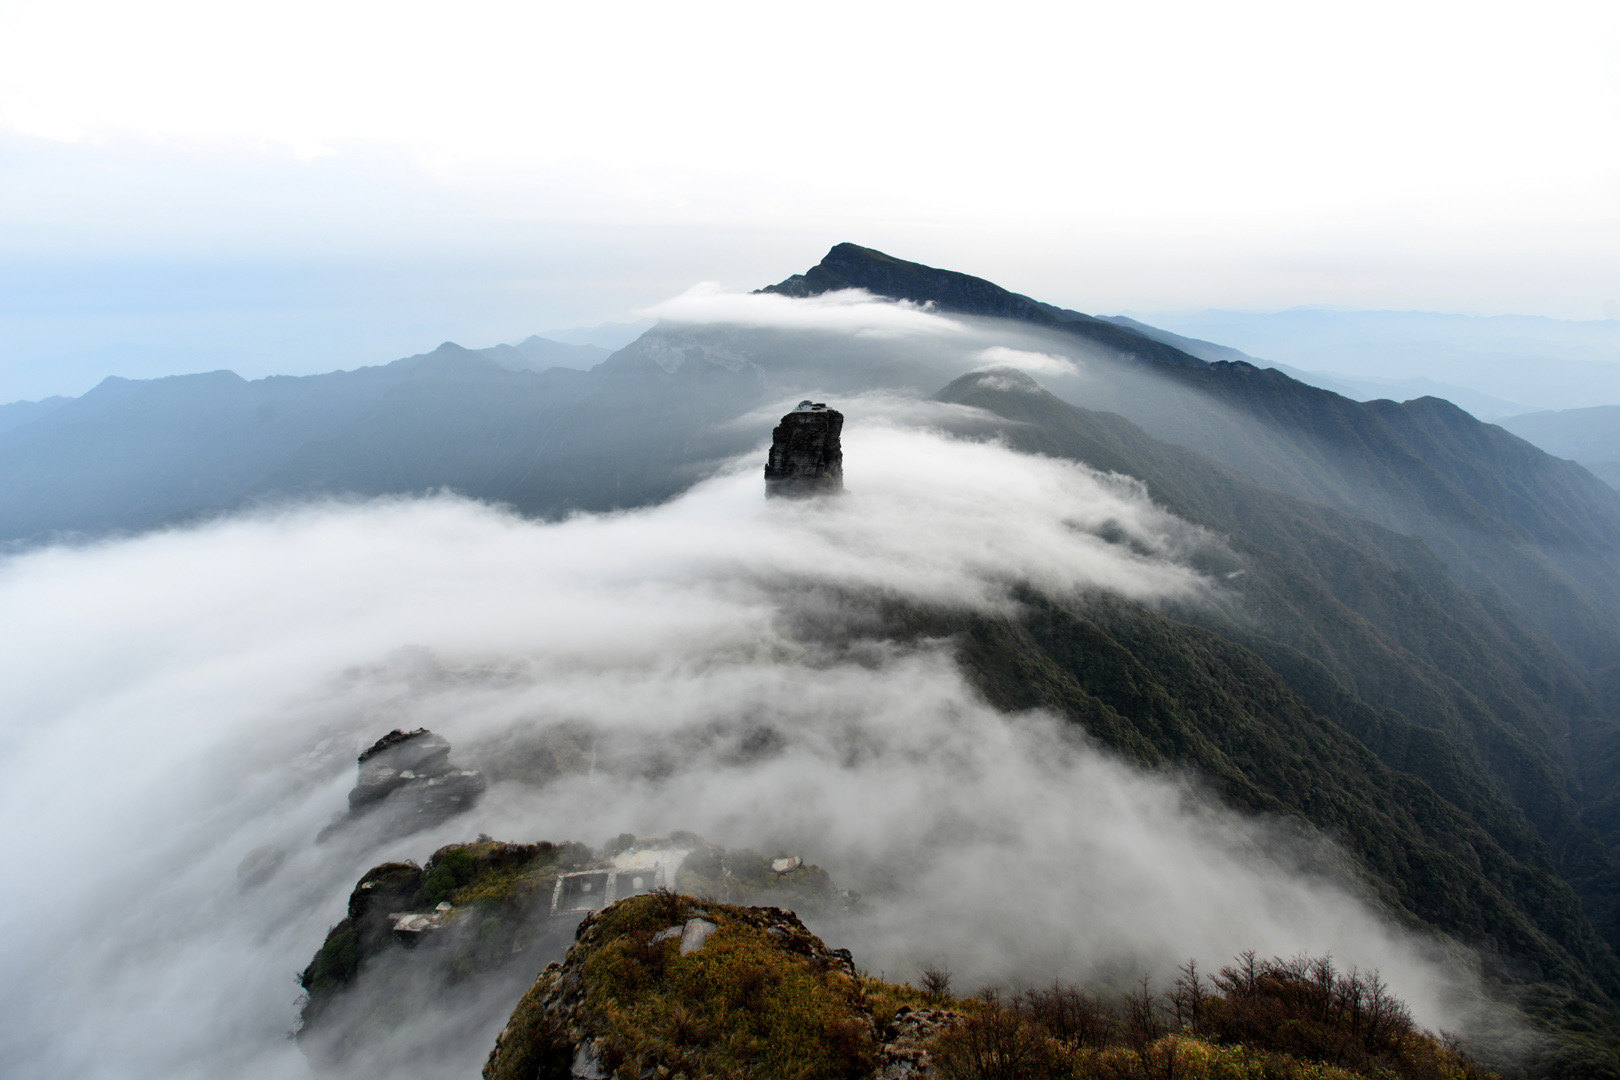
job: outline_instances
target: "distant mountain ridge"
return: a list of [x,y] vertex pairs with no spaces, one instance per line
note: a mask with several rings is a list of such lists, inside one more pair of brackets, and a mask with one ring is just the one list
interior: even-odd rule
[[1427,378],[1443,384],[1463,385],[1505,401],[1525,403],[1518,411],[1620,403],[1620,319],[1578,321],[1516,315],[1478,316],[1452,313],[1299,308],[1269,313],[1226,311],[1136,313],[1138,318],[1187,336],[1221,342],[1256,356],[1314,371],[1347,373],[1350,377],[1387,380]]
[[54,396],[38,400],[20,401],[0,405],[0,434],[38,419],[65,405],[73,399],[63,396]]
[[1055,328],[1132,358],[1139,356],[1172,365],[1201,366],[1205,363],[1188,353],[1103,319],[1042,303],[970,275],[911,263],[848,242],[835,245],[823,260],[804,274],[795,275],[759,291],[801,298],[844,289],[862,289],[882,297],[931,304],[946,312],[1007,319]]
[[511,345],[500,345],[474,350],[504,367],[514,370],[526,370],[541,372],[557,367],[581,370],[587,370],[606,359],[611,353],[609,349],[591,343],[563,343],[536,335],[532,335],[522,341]]
[[1613,486],[1620,487],[1620,406],[1608,406],[1534,412],[1504,418],[1498,421],[1500,426],[1554,455],[1576,461]]
[[1391,528],[1422,537],[1466,580],[1491,581],[1534,623],[1588,662],[1607,668],[1620,656],[1620,495],[1593,477],[1435,397],[1405,402],[1355,402],[1241,360],[1209,362],[1122,325],[1041,304],[971,276],[910,263],[851,244],[839,244],[816,268],[771,287],[772,291],[802,296],[852,287],[965,315],[1015,319],[1110,348],[1146,371],[1126,371],[1109,386],[1091,389],[1095,407],[1125,415],[1159,437],[1205,454],[1269,487],[1362,515]]
[[1311,371],[1253,356],[1231,347],[1180,335],[1125,316],[1106,316],[1106,320],[1180,349],[1207,362],[1244,362],[1281,371],[1295,380],[1359,401],[1382,399],[1402,401],[1429,396],[1443,398],[1488,421],[1526,411],[1522,405],[1486,394],[1468,387],[1439,382],[1426,378],[1380,378]]
[[[598,470],[540,481],[522,446],[525,416],[568,409],[586,371],[549,363],[553,358],[582,364],[606,354],[598,347],[558,345],[534,337],[520,343],[473,351],[447,342],[434,351],[382,365],[313,376],[275,376],[250,382],[227,370],[141,381],[110,377],[80,398],[53,400],[25,411],[9,405],[0,416],[19,421],[0,429],[0,540],[35,540],[55,535],[143,529],[256,503],[313,495],[375,495],[451,488],[498,501],[522,501],[528,488],[541,486],[550,505],[588,503],[591,483],[611,483]],[[587,454],[598,445],[590,432],[580,432],[577,445]]]

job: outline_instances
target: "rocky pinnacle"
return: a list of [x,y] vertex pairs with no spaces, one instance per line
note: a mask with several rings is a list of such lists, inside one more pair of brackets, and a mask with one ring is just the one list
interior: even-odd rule
[[773,440],[765,469],[766,496],[802,497],[843,491],[842,457],[840,437],[844,416],[822,404],[805,400],[784,416],[773,432]]

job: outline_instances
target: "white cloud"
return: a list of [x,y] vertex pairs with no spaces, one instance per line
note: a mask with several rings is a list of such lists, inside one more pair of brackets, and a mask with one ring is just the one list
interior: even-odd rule
[[988,367],[1009,367],[1034,375],[1052,375],[1075,374],[1081,370],[1080,363],[1070,358],[1055,354],[1021,350],[1003,346],[992,346],[981,351],[976,358]]
[[[83,547],[46,549],[0,561],[0,682],[8,691],[0,732],[0,859],[19,883],[2,894],[0,1061],[21,1075],[81,1075],[112,1067],[131,1077],[298,1076],[302,1064],[282,1036],[294,1017],[292,976],[310,957],[363,869],[482,831],[517,840],[601,840],[620,831],[700,830],[724,845],[790,846],[867,895],[865,914],[829,928],[873,967],[905,975],[922,959],[947,958],[963,980],[1083,975],[1117,965],[1307,950],[1382,970],[1428,1022],[1457,1020],[1447,996],[1461,985],[1347,889],[1300,869],[1279,831],[1217,809],[1175,779],[1149,777],[1089,748],[1050,716],[1000,716],[968,688],[945,641],[894,642],[871,632],[871,601],[891,597],[922,608],[1012,611],[1018,583],[1078,601],[1098,588],[1145,600],[1195,599],[1210,588],[1185,560],[1212,540],[1148,503],[1138,485],[1072,465],[870,424],[846,430],[847,496],[819,502],[765,502],[753,460],[658,509],[540,524],[452,498],[311,507]],[[593,742],[592,769],[549,777],[506,774],[476,813],[408,842],[311,845],[312,834],[343,805],[356,749],[391,727],[441,730],[467,756],[510,762],[508,749],[583,730]],[[241,893],[234,869],[247,852],[270,842],[290,854],[266,885]],[[488,1043],[449,1048],[474,1071]],[[473,1023],[492,1032],[508,1002]]]
[[914,303],[880,299],[860,289],[840,290],[806,298],[794,298],[775,293],[730,292],[717,283],[705,282],[692,287],[687,292],[641,311],[638,315],[692,325],[729,325],[753,328],[820,331],[881,337],[962,334],[968,328],[962,323]]

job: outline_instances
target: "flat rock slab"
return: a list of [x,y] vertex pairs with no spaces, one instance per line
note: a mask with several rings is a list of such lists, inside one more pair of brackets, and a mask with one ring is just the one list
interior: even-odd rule
[[680,953],[684,956],[701,949],[710,935],[718,928],[716,923],[703,919],[689,919],[685,924],[681,934]]

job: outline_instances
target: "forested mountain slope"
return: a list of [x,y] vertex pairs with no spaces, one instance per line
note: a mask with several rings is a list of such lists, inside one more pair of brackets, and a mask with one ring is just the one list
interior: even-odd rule
[[1517,610],[1585,663],[1606,670],[1620,653],[1620,494],[1579,468],[1439,400],[1356,402],[1244,362],[1207,362],[1118,324],[1045,305],[968,275],[921,266],[849,244],[840,244],[816,267],[770,288],[787,295],[808,296],[851,287],[967,315],[1014,319],[1084,343],[1095,375],[1077,390],[1091,407],[1121,413],[1161,438],[1188,447],[1272,488],[1357,514],[1404,533],[1421,537],[1468,588],[1495,587]]
[[995,377],[967,375],[942,391],[940,399],[989,411],[1007,421],[996,434],[1018,448],[1072,459],[1142,479],[1156,502],[1225,536],[1241,568],[1226,575],[1231,602],[1221,610],[1187,611],[1186,616],[1255,651],[1314,709],[1366,744],[1389,766],[1421,778],[1510,850],[1579,883],[1611,943],[1620,933],[1614,921],[1612,835],[1599,837],[1591,811],[1614,787],[1613,776],[1587,776],[1577,767],[1577,745],[1586,738],[1613,738],[1613,727],[1577,667],[1517,623],[1500,605],[1459,588],[1424,545],[1366,521],[1257,486],[1186,450],[1158,441],[1119,416],[1078,409],[1041,390],[1032,380],[996,373]]

